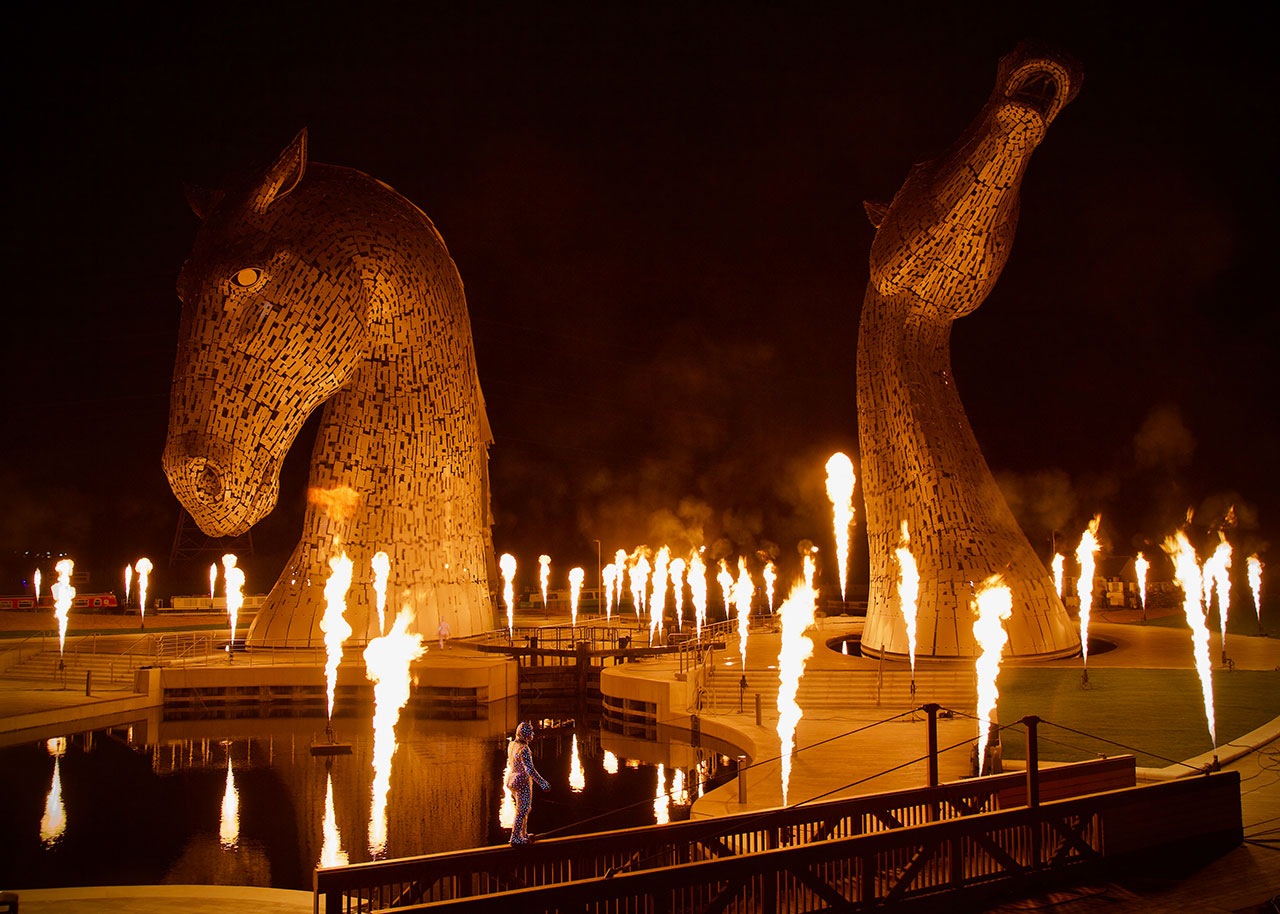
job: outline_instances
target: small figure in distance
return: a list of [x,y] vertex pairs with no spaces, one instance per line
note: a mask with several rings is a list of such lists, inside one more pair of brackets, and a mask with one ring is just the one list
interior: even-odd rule
[[450,628],[446,620],[441,616],[437,632],[439,641],[439,646],[441,650],[446,649],[446,644],[451,634]]

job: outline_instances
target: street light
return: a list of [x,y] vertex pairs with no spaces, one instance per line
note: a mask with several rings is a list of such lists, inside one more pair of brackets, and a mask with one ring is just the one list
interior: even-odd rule
[[592,540],[596,547],[597,553],[597,617],[603,597],[603,587],[601,557],[601,543],[599,539]]

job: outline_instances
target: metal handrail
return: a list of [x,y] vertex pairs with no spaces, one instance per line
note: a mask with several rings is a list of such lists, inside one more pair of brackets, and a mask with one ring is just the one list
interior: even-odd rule
[[[1231,771],[1190,779],[1118,789],[1027,806],[799,843],[786,830],[777,830],[764,845],[745,853],[722,854],[719,848],[670,848],[666,853],[649,851],[650,866],[645,869],[595,872],[578,868],[553,883],[529,886],[518,866],[537,856],[537,844],[516,854],[505,851],[515,878],[494,868],[452,880],[462,889],[485,877],[501,886],[498,890],[470,897],[413,900],[395,911],[553,911],[667,910],[746,908],[770,911],[841,910],[880,911],[919,900],[926,903],[988,901],[996,887],[1041,885],[1076,868],[1092,877],[1136,854],[1151,856],[1191,843],[1214,850],[1235,846],[1243,839],[1238,801],[1239,773]],[[1160,807],[1174,807],[1182,811],[1175,829],[1144,832],[1143,826]],[[359,910],[387,908],[373,899]]]
[[[422,901],[446,901],[464,894],[455,889],[466,886],[470,895],[502,892],[502,874],[511,873],[529,887],[561,882],[563,872],[572,871],[577,878],[668,866],[673,855],[696,858],[703,848],[707,856],[737,856],[776,846],[783,834],[790,845],[817,843],[833,837],[886,832],[932,821],[966,818],[1027,803],[1026,776],[1009,774],[889,792],[879,795],[845,798],[783,808],[545,840],[514,853],[507,847],[478,848],[316,870],[313,884],[319,910],[330,911],[384,907],[405,889]],[[1132,755],[1040,770],[1039,800],[1046,801],[1135,785],[1135,769]]]

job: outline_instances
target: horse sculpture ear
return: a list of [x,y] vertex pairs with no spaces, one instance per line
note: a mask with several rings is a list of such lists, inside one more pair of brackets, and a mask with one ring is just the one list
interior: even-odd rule
[[184,182],[183,187],[184,194],[192,210],[203,223],[208,217],[226,195],[224,191]]
[[262,213],[275,201],[290,193],[303,178],[307,161],[307,131],[304,127],[282,152],[275,162],[265,173],[254,190],[249,194],[250,206],[255,212]]
[[891,204],[864,200],[863,203],[864,209],[873,227],[879,228]]

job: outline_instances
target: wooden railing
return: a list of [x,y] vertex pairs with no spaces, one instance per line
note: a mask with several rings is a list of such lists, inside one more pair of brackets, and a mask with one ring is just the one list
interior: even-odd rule
[[[1026,803],[1026,777],[1020,773],[951,783],[943,785],[729,816],[547,840],[520,849],[498,846],[316,870],[314,882],[318,910],[334,914],[433,902],[444,902],[578,880],[619,879],[621,874],[765,852],[773,849],[844,839],[985,813]],[[1040,770],[1039,794],[1042,801],[1134,785],[1135,759],[1126,756]],[[604,907],[597,910],[646,910],[642,907]]]
[[[535,887],[513,887],[500,893],[392,907],[391,911],[512,912],[574,911],[597,912],[756,912],[863,911],[911,902],[953,903],[1063,878],[1065,872],[1097,873],[1106,858],[1145,854],[1194,841],[1205,852],[1219,852],[1241,841],[1238,772],[1223,772],[1194,778],[1092,794],[1047,803],[790,846],[784,831],[777,846],[754,853],[704,855],[701,859],[671,858],[646,870],[566,879],[558,884]],[[1109,847],[1111,832],[1135,834],[1154,806],[1180,810],[1178,833],[1149,832],[1143,846],[1128,846],[1122,854]]]

